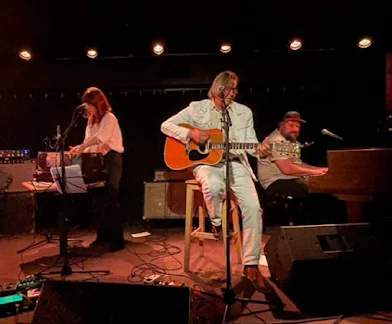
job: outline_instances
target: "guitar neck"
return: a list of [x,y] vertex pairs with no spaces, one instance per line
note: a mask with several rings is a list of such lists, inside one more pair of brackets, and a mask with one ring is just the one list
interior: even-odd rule
[[[293,143],[289,142],[271,142],[273,143],[268,143],[271,149],[273,149],[277,151],[289,153],[298,153],[302,150],[300,149],[306,146],[297,142]],[[235,142],[233,143],[229,143],[229,149],[237,149],[241,150],[256,149],[259,143],[249,143],[239,142]],[[225,148],[225,143],[223,142],[213,142],[209,143],[209,148],[212,149],[221,150]],[[312,144],[307,144],[307,145],[308,146]]]
[[[229,143],[229,149],[240,149],[244,150],[251,149],[256,149],[259,143],[246,143],[236,142],[234,143]],[[213,149],[224,149],[225,147],[225,143],[223,142],[214,142],[210,144],[210,148]]]

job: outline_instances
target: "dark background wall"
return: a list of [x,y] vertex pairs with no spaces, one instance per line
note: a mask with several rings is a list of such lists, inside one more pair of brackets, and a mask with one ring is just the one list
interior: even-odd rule
[[[190,101],[206,98],[208,89],[215,75],[227,68],[238,73],[240,78],[238,101],[249,106],[254,114],[255,128],[260,140],[270,133],[286,110],[298,110],[308,123],[302,130],[301,141],[315,141],[314,145],[306,149],[303,154],[305,161],[315,164],[326,164],[326,150],[347,147],[364,147],[377,145],[377,127],[385,117],[386,66],[384,52],[352,50],[343,52],[328,51],[257,53],[244,56],[227,55],[171,56],[110,60],[65,60],[34,62],[9,62],[0,66],[0,149],[30,148],[34,157],[38,151],[45,150],[41,139],[55,135],[57,124],[64,131],[71,119],[73,110],[80,102],[80,96],[87,87],[93,85],[102,88],[107,95],[119,120],[123,132],[125,149],[124,158],[125,162],[121,197],[126,216],[129,221],[142,219],[143,209],[144,182],[153,180],[155,169],[165,168],[163,158],[164,136],[160,131],[160,125],[165,119],[188,105]],[[85,121],[81,119],[67,137],[66,145],[76,145],[83,140]],[[343,143],[320,134],[323,127],[345,138]]]

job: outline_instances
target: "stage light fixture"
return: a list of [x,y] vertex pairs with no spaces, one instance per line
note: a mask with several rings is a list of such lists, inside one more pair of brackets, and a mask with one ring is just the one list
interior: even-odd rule
[[157,55],[161,55],[164,51],[164,47],[160,44],[156,44],[153,48],[153,52]]
[[364,37],[358,42],[357,46],[362,49],[367,48],[372,45],[372,41],[370,37]]
[[96,58],[98,55],[97,51],[94,49],[89,49],[86,54],[87,56],[88,57],[92,59]]
[[290,47],[291,50],[299,50],[302,46],[302,41],[298,39],[293,39],[290,43],[289,47]]
[[19,57],[24,60],[29,61],[32,57],[30,52],[26,50],[23,50],[19,52]]
[[221,52],[226,54],[227,53],[231,52],[232,49],[230,44],[222,44],[220,48],[220,50]]

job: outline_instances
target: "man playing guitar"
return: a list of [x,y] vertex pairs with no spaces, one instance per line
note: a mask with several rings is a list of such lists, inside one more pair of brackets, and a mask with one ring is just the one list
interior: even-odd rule
[[[244,266],[243,275],[251,281],[257,289],[263,292],[270,290],[261,274],[258,266],[261,253],[262,211],[255,185],[257,179],[249,163],[247,154],[256,157],[269,155],[270,148],[266,139],[263,143],[259,143],[254,128],[253,114],[250,108],[234,101],[237,91],[238,77],[233,71],[224,71],[216,76],[208,93],[208,99],[192,102],[185,108],[162,123],[161,130],[165,135],[174,139],[181,145],[188,145],[190,140],[200,146],[199,152],[202,151],[215,134],[206,130],[217,129],[218,137],[222,126],[222,110],[226,105],[231,124],[229,135],[229,143],[258,143],[247,147],[234,147],[227,158],[221,151],[214,151],[211,155],[218,154],[217,159],[207,160],[210,154],[206,155],[206,160],[199,159],[193,168],[195,179],[201,183],[203,195],[213,228],[216,233],[221,232],[222,217],[221,213],[225,190],[225,162],[228,158],[231,176],[230,188],[237,200],[242,213],[243,231],[243,262]],[[188,124],[192,127],[184,127]]]

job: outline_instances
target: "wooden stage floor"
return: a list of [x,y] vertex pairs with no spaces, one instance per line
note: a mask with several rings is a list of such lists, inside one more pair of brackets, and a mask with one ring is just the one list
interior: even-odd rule
[[[183,228],[179,227],[164,228],[141,224],[125,228],[127,244],[125,249],[117,252],[93,255],[83,254],[81,248],[74,248],[75,255],[70,254],[70,261],[73,271],[106,269],[110,271],[108,275],[96,273],[74,273],[62,279],[60,274],[46,274],[44,278],[59,280],[118,283],[127,284],[133,283],[143,285],[143,278],[156,272],[162,275],[161,280],[166,282],[183,281],[185,286],[191,288],[190,323],[221,323],[226,305],[222,300],[222,288],[226,288],[226,260],[222,241],[207,240],[205,244],[205,257],[199,257],[197,243],[192,243],[191,254],[191,270],[188,274],[183,272],[183,257],[184,237]],[[237,263],[234,245],[232,245],[230,258],[232,274],[231,280],[236,296],[253,300],[269,301],[273,305],[247,302],[237,302],[230,306],[230,313],[226,321],[230,323],[338,323],[381,323],[392,320],[392,312],[387,310],[362,314],[344,314],[340,317],[333,315],[329,318],[319,318],[304,316],[296,306],[274,283],[270,281],[275,290],[274,296],[268,298],[253,288],[251,284],[241,276],[243,266]],[[26,278],[26,276],[43,271],[60,271],[63,264],[63,258],[59,256],[59,241],[47,241],[47,237],[42,233],[0,237],[0,284],[15,283]],[[77,239],[83,241],[78,243],[69,242],[70,245],[87,247],[95,238],[94,229],[70,228],[68,238]],[[10,315],[0,319],[0,323],[30,323],[34,315],[34,309],[20,313],[17,317]],[[130,301],[129,319],[143,318],[143,309],[132,309]],[[163,296],[151,296],[151,301],[166,303],[170,308],[170,302]],[[139,232],[148,231],[151,235],[141,238],[136,238],[131,235]],[[42,240],[45,242],[20,253],[16,252]],[[260,266],[264,276],[269,278],[270,274],[268,266]],[[277,309],[273,306],[276,300],[281,300],[285,306]],[[270,235],[264,234],[262,242],[263,248]],[[357,285],[370,284],[369,279],[365,278]],[[217,297],[198,293],[199,291],[217,294]],[[52,238],[58,238],[58,233],[51,232]],[[386,297],[392,301],[390,292],[386,292]]]

